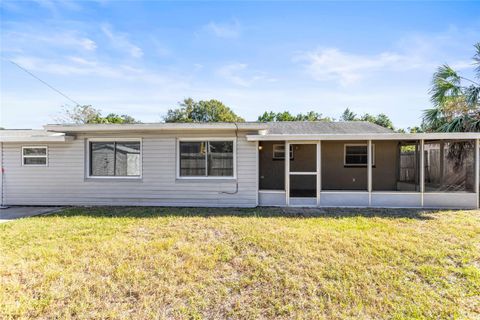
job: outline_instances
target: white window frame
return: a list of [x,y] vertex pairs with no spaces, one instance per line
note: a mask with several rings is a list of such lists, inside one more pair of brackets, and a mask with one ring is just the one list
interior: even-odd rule
[[[273,144],[272,149],[272,159],[279,160],[284,160],[285,158],[285,144]],[[289,153],[290,159],[291,161],[294,157],[293,149],[293,145],[291,144],[290,143],[289,150],[290,148]],[[284,147],[283,152],[283,156],[275,156],[276,153],[280,153],[282,151],[274,150],[279,147],[282,146]]]
[[[48,165],[48,146],[44,145],[33,145],[31,146],[22,146],[22,151],[21,149],[22,155],[21,159],[22,165],[22,166],[33,167],[47,167]],[[33,148],[45,149],[45,155],[25,155],[24,152],[25,149],[30,149]],[[47,163],[43,164],[25,164],[24,159],[27,158],[45,158]]]
[[[122,179],[141,180],[143,177],[143,139],[139,138],[87,138],[86,141],[86,159],[85,157],[86,165],[85,164],[86,172],[86,177],[89,179]],[[92,176],[90,173],[90,142],[140,142],[140,172],[140,176]]]
[[[233,180],[237,179],[237,148],[236,146],[237,142],[235,138],[229,137],[223,138],[219,137],[207,138],[200,138],[196,137],[192,138],[183,137],[177,138],[176,149],[176,179],[181,180]],[[211,141],[233,141],[233,176],[180,176],[180,142],[208,142]]]
[[[343,157],[344,161],[344,166],[349,167],[368,167],[368,144],[366,143],[363,143],[359,144],[344,144],[344,153]],[[363,146],[367,147],[367,163],[365,164],[347,164],[346,159],[347,154],[346,151],[347,147],[351,147],[349,146]],[[372,166],[375,166],[375,144],[372,143]]]

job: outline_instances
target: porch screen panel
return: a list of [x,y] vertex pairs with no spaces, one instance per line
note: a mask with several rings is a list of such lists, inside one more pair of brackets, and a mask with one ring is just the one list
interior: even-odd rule
[[290,160],[290,172],[317,172],[317,165],[316,144],[296,144],[292,143],[291,145],[293,150],[293,156]]
[[425,155],[425,192],[474,192],[475,170],[475,145],[473,140],[455,140],[453,141],[426,141],[424,149]]
[[420,146],[418,141],[395,141],[384,140],[380,141],[371,141],[374,146],[374,154],[375,162],[372,168],[372,190],[377,191],[420,192],[419,177],[419,150]]
[[317,179],[316,175],[296,175],[292,174],[290,177],[290,197],[311,198],[316,198],[316,191],[317,187],[316,180]]
[[180,176],[206,176],[206,142],[180,142]]
[[280,149],[274,146],[285,145],[283,141],[261,141],[259,144],[259,186],[260,190],[285,190],[285,167],[284,152],[282,157],[276,156],[274,151]]
[[114,176],[115,172],[114,170],[115,154],[115,146],[114,142],[90,142],[90,176]]
[[208,176],[233,176],[233,141],[208,141]]

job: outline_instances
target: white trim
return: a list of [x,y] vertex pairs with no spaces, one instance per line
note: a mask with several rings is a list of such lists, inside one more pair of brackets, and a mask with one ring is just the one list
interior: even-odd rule
[[477,209],[480,208],[480,159],[480,152],[479,147],[480,149],[479,139],[475,139],[475,192],[477,196]]
[[259,206],[259,201],[260,183],[260,178],[259,174],[260,162],[259,164],[260,158],[260,153],[259,146],[260,142],[258,141],[257,140],[255,144],[256,146],[256,164],[255,169],[256,175],[256,206]]
[[[117,179],[140,180],[143,178],[143,138],[88,138],[85,139],[86,143],[86,150],[85,155],[86,155],[85,159],[86,165],[84,166],[86,170],[85,177],[88,179],[110,179],[114,180]],[[140,174],[137,176],[94,176],[90,175],[90,142],[140,142],[140,153],[139,166]]]
[[425,182],[425,162],[424,145],[424,141],[422,138],[420,141],[420,179],[419,183],[420,183],[421,203],[421,207],[425,206],[424,205]]
[[[237,147],[237,142],[235,137],[210,137],[212,138],[204,137],[194,137],[190,138],[186,137],[180,137],[176,139],[176,148],[175,152],[176,162],[176,179],[179,180],[237,180]],[[210,141],[233,141],[233,176],[207,176],[207,169],[205,175],[206,176],[180,176],[180,142],[206,142]],[[207,161],[207,152],[205,154],[206,170],[208,166]],[[258,146],[257,148],[257,154],[258,152]],[[207,142],[207,148],[208,144]]]
[[370,206],[371,206],[372,196],[371,194],[372,190],[372,167],[374,164],[374,160],[373,162],[374,156],[374,147],[372,144],[372,140],[368,140],[367,149],[367,187],[369,195],[368,204]]
[[275,190],[265,189],[261,189],[260,191],[259,189],[259,193],[283,193],[286,191],[284,190]]
[[446,140],[469,139],[480,139],[480,133],[476,132],[466,132],[462,133],[395,133],[372,133],[350,134],[277,134],[255,135],[247,135],[246,137],[247,141],[272,141],[287,140],[292,141],[296,140],[305,141],[332,140],[349,140],[354,141],[377,140],[419,140],[423,139],[428,140]]
[[[366,143],[345,143],[344,146],[344,153],[343,157],[344,161],[344,166],[351,167],[368,167],[368,153],[369,155],[368,148],[368,142]],[[347,164],[346,161],[346,148],[352,146],[366,146],[367,148],[367,164]],[[372,158],[372,166],[375,166],[375,144],[372,144],[373,157]]]
[[290,172],[290,175],[316,175],[320,172],[317,171],[315,172]]
[[[289,206],[290,194],[290,160],[287,161],[285,158],[285,196],[286,198],[285,203],[287,207]],[[289,149],[290,147],[290,143],[289,141],[285,141],[285,150]]]
[[319,207],[321,203],[321,198],[320,200],[321,194],[321,141],[318,141],[317,144],[316,157],[317,155],[317,185],[316,196],[317,200],[316,203],[317,207]]
[[[21,162],[22,166],[29,167],[48,167],[49,163],[48,159],[49,157],[49,153],[48,146],[44,145],[25,145],[27,146],[22,146],[21,151]],[[24,150],[27,149],[33,149],[31,148],[41,149],[45,149],[45,155],[24,155]],[[25,158],[45,158],[45,164],[25,164],[24,161]]]

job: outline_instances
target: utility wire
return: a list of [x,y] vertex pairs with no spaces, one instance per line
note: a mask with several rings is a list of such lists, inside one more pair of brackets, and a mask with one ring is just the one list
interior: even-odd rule
[[28,74],[53,90],[67,99],[72,102],[76,105],[80,105],[80,104],[62,92],[38,77],[28,70],[21,66],[15,62],[11,60],[9,60],[10,62]]

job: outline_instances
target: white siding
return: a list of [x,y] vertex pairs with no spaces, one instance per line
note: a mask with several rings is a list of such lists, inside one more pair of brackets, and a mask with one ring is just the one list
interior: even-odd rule
[[[169,206],[192,206],[253,207],[257,205],[256,142],[246,142],[245,134],[239,135],[237,146],[237,170],[238,190],[237,194],[226,194],[236,192],[236,180],[231,179],[211,180],[180,180],[176,179],[176,139],[192,137],[234,137],[231,131],[213,134],[207,132],[191,134],[172,133],[155,135],[151,134],[80,135],[73,141],[65,143],[48,143],[48,167],[26,167],[21,165],[21,143],[4,143],[5,187],[5,203],[9,205],[136,205]],[[120,138],[143,138],[142,179],[87,179],[85,169],[86,139],[102,137]]]

